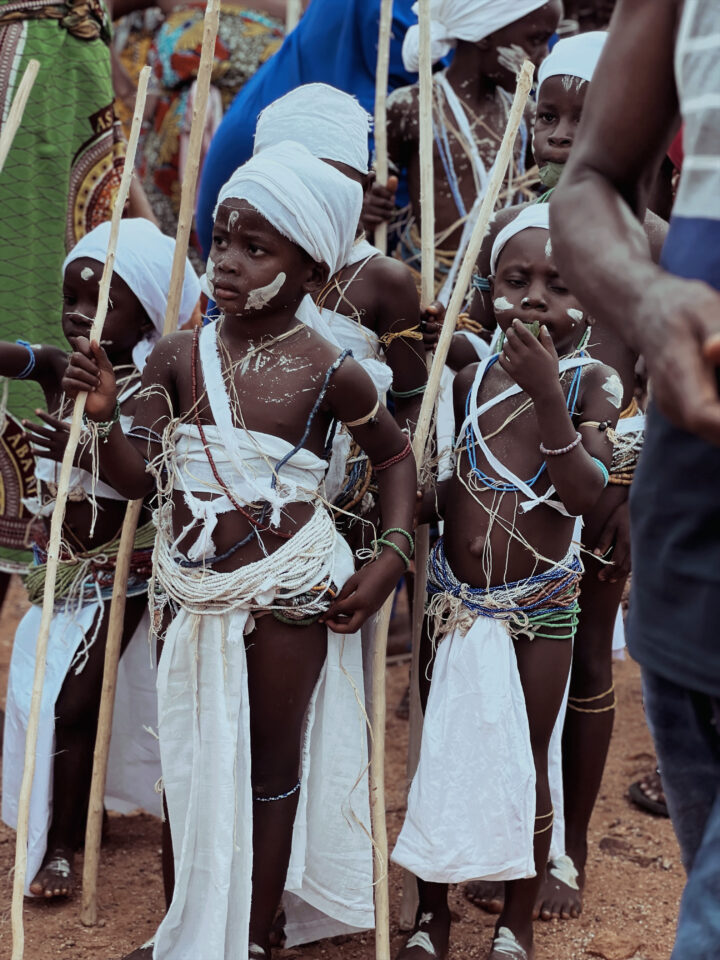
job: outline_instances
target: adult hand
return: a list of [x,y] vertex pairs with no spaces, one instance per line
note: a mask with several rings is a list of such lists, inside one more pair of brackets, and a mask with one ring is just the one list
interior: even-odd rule
[[660,410],[673,424],[714,444],[720,444],[720,396],[718,386],[718,375],[720,364],[720,294],[704,283],[666,275],[646,292],[636,327],[640,350],[645,359],[651,383],[651,397]]
[[600,534],[594,553],[597,557],[602,558],[611,550],[609,557],[610,562],[602,565],[597,575],[600,581],[616,582],[627,577],[630,572],[631,566],[629,505],[627,499],[621,503],[610,513]]
[[363,224],[368,231],[372,231],[382,223],[390,221],[395,211],[395,195],[398,185],[398,178],[391,175],[385,185],[374,182],[364,195],[363,206],[361,218]]

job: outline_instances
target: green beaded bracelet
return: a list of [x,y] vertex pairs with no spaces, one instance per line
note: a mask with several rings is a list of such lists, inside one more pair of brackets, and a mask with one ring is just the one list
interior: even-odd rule
[[120,403],[116,401],[115,409],[112,418],[107,421],[96,421],[89,419],[85,413],[83,413],[83,422],[86,427],[93,425],[95,429],[97,437],[106,443],[114,426],[120,420]]
[[397,533],[403,536],[407,539],[409,546],[409,554],[412,558],[415,548],[415,544],[413,536],[407,531],[402,528],[388,528],[380,535],[382,540],[392,533]]
[[425,393],[427,386],[427,382],[418,387],[407,391],[397,391],[391,388],[388,391],[391,397],[395,399],[405,399],[414,397]]
[[405,564],[405,569],[408,570],[411,564],[410,560],[400,547],[399,547],[391,541],[385,540],[381,537],[376,540],[373,540],[372,544],[375,549],[380,545],[389,547],[399,555]]

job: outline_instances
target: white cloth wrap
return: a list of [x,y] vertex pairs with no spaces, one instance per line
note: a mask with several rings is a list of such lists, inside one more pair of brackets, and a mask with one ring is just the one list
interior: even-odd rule
[[490,269],[491,275],[495,275],[498,261],[502,251],[509,240],[524,230],[532,228],[543,229],[549,231],[549,204],[531,204],[520,211],[497,235],[492,247],[490,263]]
[[302,248],[317,262],[329,265],[331,277],[347,262],[354,242],[362,206],[363,193],[361,186],[328,164],[316,158],[302,144],[286,141],[267,148],[237,169],[220,191],[214,215],[221,204],[230,199],[245,200],[279,232]]
[[608,34],[604,31],[592,31],[567,38],[561,39],[556,43],[548,57],[543,61],[538,70],[537,92],[539,96],[543,82],[551,76],[566,76],[575,77],[590,82],[605,44]]
[[[136,345],[133,351],[133,361],[141,370],[155,343],[162,336],[167,304],[176,241],[165,235],[149,220],[142,218],[121,219],[113,272],[124,280],[143,306],[154,327],[151,337]],[[81,258],[93,259],[105,264],[111,225],[107,220],[96,227],[78,241],[63,262],[63,274],[69,263]],[[178,325],[183,326],[191,317],[200,297],[200,282],[192,266],[186,258]]]
[[290,140],[302,144],[317,158],[341,162],[362,173],[367,173],[369,153],[368,141],[371,125],[371,117],[354,96],[325,83],[308,83],[296,88],[267,106],[259,115],[254,139],[254,154],[258,154],[269,147],[281,142]]
[[534,876],[533,841],[535,810],[535,775],[525,703],[512,640],[505,622],[478,616],[467,634],[457,629],[444,638],[437,651],[423,729],[419,764],[409,792],[407,814],[391,859],[425,881],[451,883],[480,878],[502,881]]
[[[157,702],[155,688],[155,669],[152,664],[148,644],[150,621],[146,611],[120,662],[105,797],[106,808],[125,813],[141,807],[155,816],[162,816],[161,800],[154,788],[161,773],[158,741],[148,730],[157,727]],[[32,896],[29,887],[41,865],[46,852],[47,834],[52,818],[52,793],[55,740],[54,732],[57,698],[73,661],[87,634],[91,632],[102,605],[92,601],[69,611],[55,612],[51,622],[38,732],[35,771],[31,796],[28,842],[28,860],[25,895]],[[25,743],[34,673],[36,645],[42,610],[32,605],[18,625],[13,646],[8,682],[3,751],[2,820],[16,830],[20,789],[24,765]]]
[[[431,56],[434,63],[446,56],[456,45],[457,40],[477,42],[543,6],[548,0],[431,0],[430,6],[431,26]],[[402,49],[403,64],[408,71],[414,73],[419,70],[419,26],[411,25],[405,36]],[[419,6],[416,2],[412,9],[417,16]]]
[[[321,507],[306,527],[268,558],[224,575],[205,571],[178,571],[163,582],[182,607],[168,630],[158,675],[159,728],[164,781],[173,840],[176,882],[173,901],[155,937],[153,957],[158,960],[196,960],[199,956],[219,960],[247,960],[252,872],[252,804],[248,686],[244,635],[258,606],[271,608],[275,590],[286,587],[290,575],[299,579],[295,586],[302,593],[329,576],[340,587],[353,572],[352,554]],[[285,895],[287,946],[374,926],[372,895],[372,849],[367,834],[369,810],[365,724],[355,696],[363,697],[362,662],[359,633],[344,637],[328,631],[328,656],[308,709],[302,763],[302,780]],[[159,549],[169,549],[159,534]]]

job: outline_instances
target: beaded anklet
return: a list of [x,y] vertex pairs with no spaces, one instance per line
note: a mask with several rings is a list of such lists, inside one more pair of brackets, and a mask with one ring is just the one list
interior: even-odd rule
[[545,826],[535,830],[534,832],[534,836],[540,835],[553,828],[554,822],[554,807],[550,812],[543,815],[539,815],[535,817],[535,822],[549,819],[549,823]]
[[[599,714],[614,711],[617,705],[617,700],[615,696],[615,686],[613,682],[610,688],[602,693],[592,697],[584,698],[568,697],[568,709],[572,710],[575,712],[589,714]],[[578,706],[578,704],[595,703],[611,695],[613,695],[613,700],[611,704],[605,707],[599,708],[589,708]]]
[[253,800],[259,802],[274,802],[286,799],[293,795],[300,790],[301,784],[300,778],[295,785],[288,791],[280,795],[268,797],[263,796],[253,793]]

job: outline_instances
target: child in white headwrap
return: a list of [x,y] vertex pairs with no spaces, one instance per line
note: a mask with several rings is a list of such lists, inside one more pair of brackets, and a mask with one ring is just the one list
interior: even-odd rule
[[[101,473],[116,478],[126,496],[145,496],[157,485],[155,579],[170,600],[174,617],[166,635],[158,676],[160,751],[175,860],[175,890],[170,908],[152,943],[132,955],[160,960],[270,958],[270,927],[282,896],[288,945],[374,926],[365,719],[357,703],[364,693],[358,628],[381,604],[411,559],[415,471],[408,440],[379,402],[376,387],[357,363],[313,331],[314,295],[350,255],[363,197],[360,186],[294,142],[268,147],[234,173],[219,195],[207,279],[222,317],[195,334],[183,332],[161,341],[148,364],[143,382],[154,387],[138,405],[134,433],[144,428],[146,443],[137,445],[114,424],[100,449]],[[374,559],[356,575],[351,552],[337,531],[323,494],[329,441],[337,423],[345,424],[370,458],[377,475],[385,532],[376,538]],[[118,393],[100,345],[80,341],[65,382],[70,390],[88,389],[86,414],[95,421],[108,420]]]
[[[454,50],[449,68],[434,75],[433,119],[435,142],[436,290],[442,303],[447,303],[482,200],[506,124],[517,72],[526,56],[538,65],[547,54],[547,46],[562,13],[561,0],[431,0],[433,51],[435,61]],[[397,170],[407,169],[410,190],[411,218],[403,233],[399,249],[401,258],[418,270],[420,261],[420,180],[418,87],[414,86],[395,90],[388,100],[389,154]],[[529,128],[532,115],[530,107],[514,147],[514,180],[523,174],[529,154]],[[418,27],[411,27],[403,44],[403,58],[407,69],[417,70]]]
[[[95,477],[88,445],[73,467],[56,596],[58,604],[51,624],[29,824],[27,893],[46,898],[69,895],[74,887],[73,858],[83,841],[103,666],[109,607],[118,540],[128,498]],[[58,348],[21,342],[0,344],[0,375],[35,380],[43,389],[49,414],[40,414],[43,424],[25,424],[33,449],[25,442],[26,458],[36,454],[37,499],[30,506],[37,518],[28,534],[33,543],[37,566],[31,568],[26,583],[32,605],[17,629],[10,668],[4,736],[2,818],[15,827],[34,666],[34,653],[41,612],[47,543],[47,519],[53,511],[56,487],[68,430],[65,419],[70,413],[61,385],[69,355]],[[150,574],[154,530],[146,515],[137,533],[128,589],[123,646],[134,640],[121,660],[106,799],[109,808],[125,810],[141,807],[159,814],[161,809],[153,787],[159,775],[159,758],[154,739],[144,728],[156,726],[155,674],[148,660],[147,582]],[[162,332],[175,244],[146,219],[121,220],[103,340],[121,386],[117,418],[131,425],[142,371],[153,344]],[[64,263],[62,326],[70,345],[88,331],[95,311],[111,225],[105,222],[81,239]],[[200,298],[200,284],[190,265],[186,264],[179,318],[182,325],[190,319]]]
[[[612,649],[625,646],[620,605],[630,564],[627,495],[643,442],[644,417],[634,397],[637,356],[610,329],[596,323],[589,348],[591,355],[617,369],[619,377],[613,383],[615,401],[620,412],[608,488],[584,519],[583,543],[588,552],[587,570],[581,581],[581,607],[566,714],[562,709],[551,746],[551,776],[555,821],[549,865],[537,906],[542,919],[578,917],[581,911],[584,886],[588,827],[602,777],[613,726],[615,703],[612,673]],[[539,211],[548,204],[569,158],[589,87],[608,36],[605,32],[594,31],[558,41],[538,72],[537,111],[533,139],[534,155],[545,191],[535,202]],[[520,216],[532,211],[532,204],[523,203],[497,212],[479,255],[471,317],[491,330],[495,325],[490,279],[494,271],[490,254],[498,238]],[[469,900],[484,909],[496,910],[502,899],[502,890],[489,883],[471,883],[465,890]],[[652,213],[646,214],[645,228],[654,254],[659,257],[667,225]],[[456,370],[477,359],[466,343],[455,337],[451,353]]]

